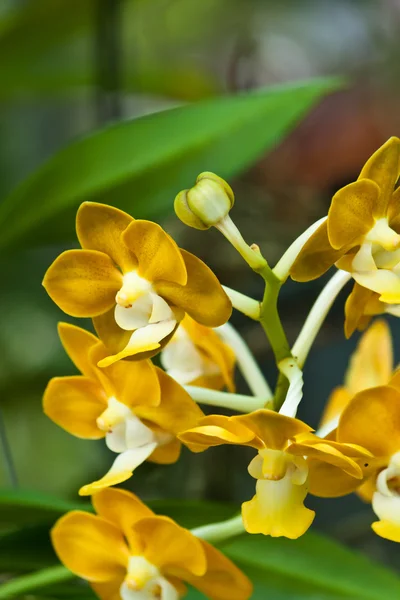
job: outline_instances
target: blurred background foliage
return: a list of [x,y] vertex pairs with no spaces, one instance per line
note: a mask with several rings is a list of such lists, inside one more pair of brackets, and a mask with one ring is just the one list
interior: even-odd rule
[[[61,507],[46,517],[46,524],[77,499],[76,488],[102,473],[111,459],[103,445],[75,439],[51,423],[41,412],[41,396],[49,377],[74,373],[56,335],[56,321],[67,319],[47,297],[40,283],[46,268],[60,251],[77,244],[72,225],[77,204],[88,198],[119,205],[136,216],[158,219],[181,245],[206,260],[225,284],[258,298],[263,287],[216,231],[202,232],[187,229],[172,215],[174,193],[192,184],[197,172],[210,169],[229,179],[238,198],[232,215],[248,242],[257,242],[272,264],[301,231],[326,212],[333,192],[356,176],[365,159],[391,135],[400,135],[398,68],[400,5],[396,0],[335,0],[38,0],[3,0],[0,4],[0,263],[2,278],[0,301],[0,410],[15,465],[19,487],[60,497]],[[251,496],[253,483],[245,470],[250,457],[243,449],[219,448],[194,457],[185,451],[179,464],[161,468],[146,463],[127,485],[146,498],[182,498],[237,503]],[[345,343],[343,333],[343,301],[335,305],[311,353],[305,372],[305,395],[299,416],[315,427],[331,389],[340,383],[357,337]],[[337,500],[308,499],[308,505],[318,508],[316,523],[322,530],[392,565],[399,559],[392,546],[370,533],[371,509],[353,497]],[[282,290],[280,308],[291,342],[325,280],[300,285],[289,282]],[[256,354],[272,383],[275,376],[272,359],[260,327],[235,314],[233,320]],[[34,515],[23,522],[38,528],[36,507],[32,514],[24,504],[15,519],[5,505],[0,527],[15,538],[22,514]],[[0,481],[6,491],[10,488],[6,465],[0,460]],[[32,553],[26,552],[20,563],[34,569]],[[8,537],[0,548],[0,563],[3,555],[10,559]],[[328,597],[314,592],[313,598],[344,597],[332,589]],[[31,541],[47,535],[45,526],[41,533],[33,528]]]

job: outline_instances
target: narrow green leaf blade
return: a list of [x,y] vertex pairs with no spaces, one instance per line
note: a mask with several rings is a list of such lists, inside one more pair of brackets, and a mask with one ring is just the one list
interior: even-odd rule
[[35,173],[16,188],[0,207],[1,248],[19,244],[44,243],[73,237],[74,214],[81,201],[90,200],[110,203],[133,213],[138,217],[150,218],[161,212],[171,212],[174,198],[177,192],[192,185],[198,173],[205,170],[211,170],[226,178],[230,178],[247,168],[263,153],[278,144],[292,128],[320,98],[340,85],[337,79],[322,79],[271,88],[232,97],[223,97],[161,112],[115,124],[75,142],[54,156]]
[[89,507],[88,503],[70,502],[57,498],[53,496],[32,491],[0,489],[0,527],[7,527],[25,524],[31,524],[45,521],[51,523],[57,518],[70,510],[82,509],[84,510]]

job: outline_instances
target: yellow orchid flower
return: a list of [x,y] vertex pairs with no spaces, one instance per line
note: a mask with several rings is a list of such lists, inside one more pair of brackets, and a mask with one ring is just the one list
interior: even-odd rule
[[71,511],[58,520],[51,533],[53,545],[60,560],[76,575],[88,581],[100,600],[178,600],[186,594],[185,582],[194,586],[212,600],[248,600],[252,591],[251,582],[232,562],[216,549],[167,517],[156,515],[133,494],[122,489],[105,489],[95,494],[91,499],[97,515],[81,511]]
[[325,408],[320,424],[321,430],[327,433],[336,428],[342,411],[356,393],[366,389],[388,384],[393,372],[393,351],[390,330],[386,322],[382,320],[376,320],[372,325],[363,335],[350,359],[349,366],[345,376],[344,385],[334,389]]
[[390,304],[400,304],[400,189],[395,187],[399,174],[400,152],[400,139],[392,137],[372,155],[363,168],[357,181],[350,184],[339,190],[334,196],[328,213],[328,217],[311,236],[301,250],[290,271],[292,278],[298,281],[307,281],[318,277],[334,264],[339,268],[349,271],[356,282],[361,286],[379,294],[379,301]]
[[355,330],[363,331],[368,325],[373,316],[387,314],[400,317],[400,304],[391,304],[383,302],[379,299],[379,294],[361,286],[355,282],[352,290],[347,299],[345,305],[345,335],[349,339]]
[[227,321],[231,313],[231,303],[214,274],[200,259],[178,247],[169,235],[158,224],[148,221],[135,219],[114,207],[97,203],[85,202],[79,207],[76,224],[77,234],[82,249],[63,252],[48,269],[43,284],[51,298],[66,313],[75,317],[92,317],[97,333],[111,353],[102,359],[101,366],[106,366],[120,359],[133,356],[141,358],[155,354],[170,338],[185,313],[201,324],[212,327],[220,326]]
[[222,341],[217,332],[212,329],[199,324],[186,315],[168,344],[162,351],[160,356],[162,365],[167,373],[182,385],[191,385],[220,390],[225,387],[231,392],[235,392],[235,387],[233,375],[235,363],[235,355],[232,349]]
[[400,543],[400,372],[396,372],[388,385],[371,388],[360,392],[354,396],[344,409],[339,421],[336,437],[340,443],[360,444],[372,453],[373,458],[365,463],[367,479],[358,492],[364,500],[372,502],[372,508],[380,520],[372,524],[373,530],[380,536]]
[[196,427],[182,433],[178,437],[194,452],[201,452],[210,447],[225,444],[246,445],[254,448],[259,452],[251,462],[248,469],[251,476],[257,480],[255,497],[242,505],[242,516],[245,529],[250,533],[260,533],[276,537],[283,536],[294,539],[304,534],[313,521],[315,513],[303,504],[309,488],[310,463],[313,470],[320,462],[330,464],[333,470],[343,471],[359,485],[364,475],[358,461],[370,453],[355,445],[322,440],[311,434],[311,428],[301,421],[266,409],[262,409],[249,414],[231,417],[212,415],[201,420]]
[[88,439],[104,439],[109,449],[118,454],[111,468],[103,478],[81,488],[80,495],[89,495],[98,490],[128,480],[136,468],[146,460],[163,464],[175,463],[179,457],[181,445],[176,436],[179,432],[195,425],[204,414],[177,382],[147,360],[139,361],[120,361],[102,369],[97,368],[97,362],[107,354],[105,347],[95,336],[84,330],[62,322],[59,326],[60,338],[68,354],[82,375],[65,377],[56,377],[50,380],[45,392],[43,402],[45,414],[68,432],[78,437]]

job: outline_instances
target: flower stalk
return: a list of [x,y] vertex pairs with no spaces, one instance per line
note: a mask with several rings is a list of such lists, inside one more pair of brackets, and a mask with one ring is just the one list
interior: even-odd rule
[[315,232],[324,221],[328,218],[325,216],[314,223],[301,234],[289,247],[273,269],[274,274],[284,283],[289,275],[290,270],[302,248],[308,240]]
[[292,349],[292,353],[297,359],[297,364],[301,367],[303,366],[313,343],[325,319],[337,296],[345,285],[351,278],[351,274],[342,270],[338,270],[325,286],[318,297],[309,314]]
[[189,393],[193,400],[200,404],[215,406],[234,410],[245,413],[251,412],[265,407],[271,399],[271,397],[256,397],[218,391],[201,387],[193,386],[185,386],[185,390]]
[[234,308],[243,314],[254,320],[258,320],[260,316],[260,302],[252,298],[233,289],[223,285],[222,287],[228,296],[231,301]]
[[246,382],[254,396],[260,397],[270,401],[273,397],[273,393],[251,351],[242,337],[230,323],[226,323],[218,328],[216,330],[225,343],[226,343],[234,350],[238,366]]
[[222,522],[205,525],[191,530],[192,534],[213,544],[218,544],[230,538],[241,534],[245,532],[245,531],[241,514]]

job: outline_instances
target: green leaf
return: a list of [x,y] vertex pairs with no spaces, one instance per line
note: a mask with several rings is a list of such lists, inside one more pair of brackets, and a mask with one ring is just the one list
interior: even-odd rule
[[190,529],[204,525],[206,523],[213,523],[228,519],[238,513],[239,507],[233,504],[191,500],[155,500],[147,503],[156,514],[168,516],[177,522],[182,526]]
[[12,192],[0,207],[1,249],[17,244],[43,243],[73,238],[74,214],[81,201],[90,200],[111,203],[140,217],[150,218],[161,212],[171,212],[176,192],[192,185],[198,173],[205,170],[213,170],[223,177],[230,178],[247,168],[263,153],[278,144],[288,132],[310,109],[321,97],[339,85],[338,80],[323,79],[280,86],[231,97],[223,97],[153,114],[140,118],[121,122],[101,130],[70,145],[57,154]]
[[48,495],[32,491],[16,490],[0,490],[0,527],[11,526],[26,524],[32,524],[40,522],[47,522],[51,523],[66,512],[70,510],[74,510],[78,509],[85,510],[91,507],[86,503],[73,503]]
[[[281,577],[281,583],[306,594],[304,598],[339,598],[346,597],[367,600],[381,600],[381,598],[400,598],[400,580],[397,575],[377,563],[371,561],[366,557],[316,533],[310,532],[299,539],[294,541],[282,538],[275,539],[257,535],[241,536],[222,545],[223,551],[243,569],[253,574],[259,583],[263,581],[276,583]],[[316,595],[307,595],[312,588]],[[262,600],[261,594],[253,597]],[[285,597],[302,598],[302,595]]]
[[47,524],[45,525],[28,526],[11,532],[0,534],[0,572],[21,572],[38,569],[60,563],[51,545],[49,532],[50,526]]

